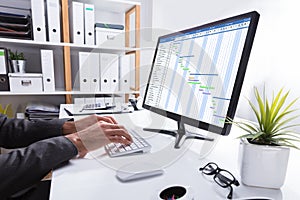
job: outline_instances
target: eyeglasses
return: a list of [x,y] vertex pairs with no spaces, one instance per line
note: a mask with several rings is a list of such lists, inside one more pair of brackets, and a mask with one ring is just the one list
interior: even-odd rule
[[199,168],[200,172],[201,170],[203,174],[208,175],[214,175],[213,179],[218,185],[224,188],[230,187],[230,192],[227,197],[227,199],[232,199],[232,197],[233,189],[231,185],[239,186],[239,183],[235,178],[229,171],[219,168],[217,164],[212,162],[210,162],[203,167]]

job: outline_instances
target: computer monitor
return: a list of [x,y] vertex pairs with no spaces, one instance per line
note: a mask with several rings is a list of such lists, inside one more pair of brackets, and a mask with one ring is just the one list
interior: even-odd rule
[[204,130],[222,135],[229,135],[231,124],[226,122],[227,117],[233,119],[235,114],[248,62],[259,18],[259,14],[255,11],[251,12],[232,17],[159,37],[157,44],[149,77],[145,92],[143,107],[144,108],[177,121],[178,125],[178,130],[174,132],[166,130],[148,128],[144,128],[144,130],[157,132],[172,135],[176,137],[175,148],[180,148],[181,138],[194,138],[212,141],[214,139],[203,136],[186,132],[184,125],[186,124],[197,127]]

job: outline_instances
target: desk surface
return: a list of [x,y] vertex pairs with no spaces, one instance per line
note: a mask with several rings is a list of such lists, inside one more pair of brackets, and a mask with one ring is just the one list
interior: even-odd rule
[[[84,159],[72,160],[65,166],[55,170],[53,173],[50,197],[51,200],[80,199],[116,199],[157,199],[157,193],[167,186],[175,185],[190,186],[194,194],[195,200],[202,199],[226,199],[229,189],[219,187],[212,179],[212,177],[205,177],[197,170],[202,166],[211,161],[216,162],[220,167],[228,170],[234,174],[236,178],[240,181],[238,166],[238,140],[234,139],[239,135],[239,129],[233,127],[229,136],[216,136],[217,143],[211,143],[194,140],[187,140],[182,148],[178,150],[173,148],[174,138],[168,136],[141,131],[140,134],[145,137],[152,146],[151,153],[142,155],[117,158],[109,158],[105,153],[104,149],[100,149],[92,153]],[[291,149],[287,174],[284,186],[279,190],[249,187],[242,184],[238,187],[234,187],[233,197],[239,199],[250,197],[261,196],[268,197],[278,200],[289,200],[300,199],[300,192],[298,186],[298,181],[300,165],[300,151]],[[163,175],[155,177],[123,183],[116,178],[116,171],[119,167],[133,162],[151,162],[161,166],[166,171]],[[114,115],[118,122],[127,126],[135,126],[138,130],[142,127],[153,127],[176,128],[176,122],[162,117],[144,110],[128,114]],[[216,144],[209,155],[203,158],[203,154],[214,144]],[[191,127],[187,127],[193,131],[199,132],[201,130]]]

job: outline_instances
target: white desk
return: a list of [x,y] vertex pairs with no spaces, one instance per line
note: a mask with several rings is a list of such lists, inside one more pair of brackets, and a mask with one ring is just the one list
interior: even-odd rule
[[[216,162],[219,166],[232,172],[241,183],[238,171],[238,140],[234,139],[239,135],[239,130],[234,126],[229,136],[224,137],[220,137],[214,149],[207,157],[200,159],[200,151],[204,151],[204,141],[191,140],[185,143],[186,151],[182,149],[177,150],[173,149],[174,138],[142,131],[141,135],[145,136],[152,146],[152,153],[135,156],[116,158],[109,158],[103,149],[93,152],[94,159],[85,159],[71,160],[68,165],[55,170],[53,173],[50,200],[79,200],[86,199],[90,200],[97,199],[113,200],[120,199],[132,200],[149,199],[155,199],[157,193],[167,186],[174,185],[191,186],[195,193],[194,200],[203,199],[225,199],[230,190],[222,188],[215,183],[211,177],[204,176],[198,169],[210,161]],[[239,198],[255,196],[263,196],[272,198],[278,200],[289,200],[300,199],[300,192],[298,186],[300,163],[300,152],[292,149],[290,157],[287,175],[284,186],[279,190],[268,189],[249,187],[242,184],[238,187],[233,186],[234,190],[233,195],[234,198]],[[129,182],[120,182],[115,176],[115,171],[118,167],[131,162],[137,162],[143,160],[150,161],[159,164],[164,168],[165,172],[163,175],[146,179]],[[176,128],[176,122],[148,112],[149,111],[140,111],[128,114],[114,115],[118,122],[127,126],[154,127],[152,128],[162,127],[166,128],[169,127]]]

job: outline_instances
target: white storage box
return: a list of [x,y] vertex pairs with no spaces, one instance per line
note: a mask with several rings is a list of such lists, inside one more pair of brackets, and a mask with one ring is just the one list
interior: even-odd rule
[[12,92],[41,92],[43,91],[42,74],[36,73],[9,73],[8,76],[9,76],[10,90]]
[[96,45],[99,46],[104,47],[102,46],[115,47],[125,47],[125,32],[122,30],[106,28],[101,28],[97,27],[95,28],[96,34]]

